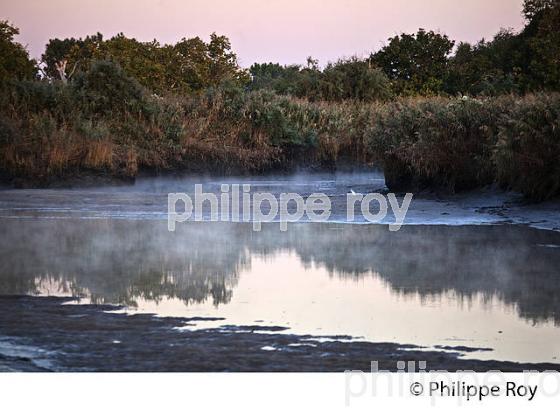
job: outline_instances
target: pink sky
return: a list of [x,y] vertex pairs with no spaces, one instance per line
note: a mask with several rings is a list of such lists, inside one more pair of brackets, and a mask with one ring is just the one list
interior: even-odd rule
[[206,40],[213,31],[229,37],[242,65],[246,67],[256,62],[304,63],[307,56],[311,55],[323,64],[341,57],[355,55],[364,56],[381,47],[388,37],[404,32],[415,32],[419,27],[440,31],[455,40],[475,42],[483,37],[490,38],[502,27],[520,28],[524,25],[521,13],[522,0],[285,0],[182,0],[48,0],[0,0],[0,19],[7,19],[20,28],[19,42],[27,45],[32,57],[39,57],[48,39],[85,36],[99,31],[108,37],[120,32],[143,41],[156,39],[163,43],[172,43],[183,37],[199,36]]

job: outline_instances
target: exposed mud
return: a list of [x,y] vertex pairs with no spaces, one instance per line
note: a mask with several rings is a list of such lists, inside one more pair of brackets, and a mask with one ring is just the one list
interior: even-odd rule
[[[113,313],[119,306],[66,304],[72,298],[17,296],[2,296],[0,300],[0,332],[5,340],[0,352],[0,370],[31,371],[207,371],[318,371],[371,370],[371,361],[378,361],[380,370],[396,370],[398,361],[426,361],[426,370],[468,370],[485,371],[560,370],[559,364],[524,364],[509,362],[470,360],[461,359],[460,347],[447,346],[445,351],[425,351],[419,346],[390,343],[374,343],[336,338],[318,338],[277,333],[277,329],[266,327],[227,327],[205,330],[187,330],[184,324],[204,318],[163,318],[145,314],[129,315]],[[33,354],[18,355],[17,350],[9,348],[11,342],[12,346],[22,346]]]

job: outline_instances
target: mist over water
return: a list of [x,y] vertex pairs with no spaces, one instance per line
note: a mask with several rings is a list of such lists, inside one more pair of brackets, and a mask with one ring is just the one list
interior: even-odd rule
[[371,192],[385,187],[381,174],[357,174],[315,174],[277,177],[185,179],[171,178],[139,179],[135,185],[96,188],[0,191],[0,295],[66,295],[82,297],[81,303],[121,304],[128,313],[154,313],[165,316],[190,317],[221,317],[220,321],[202,323],[197,326],[246,325],[260,324],[289,327],[285,332],[320,336],[347,335],[377,342],[413,343],[432,349],[436,346],[467,346],[489,350],[466,353],[473,358],[535,362],[560,362],[560,336],[560,234],[554,231],[533,229],[522,225],[479,225],[500,220],[494,215],[475,212],[468,207],[437,200],[421,200],[412,211],[411,221],[398,232],[390,232],[386,225],[331,223],[292,223],[286,232],[279,231],[277,223],[263,224],[261,232],[253,232],[251,223],[193,222],[178,224],[176,232],[169,232],[165,218],[167,193],[177,191],[193,192],[195,183],[202,183],[206,192],[219,192],[221,183],[250,183],[253,191],[298,192],[303,196],[323,191],[333,200],[335,216],[343,223],[339,205],[348,191]]
[[[175,175],[177,176],[139,178],[133,184],[125,185],[67,189],[45,189],[0,191],[0,216],[19,217],[39,216],[44,217],[116,218],[139,219],[167,219],[169,193],[184,193],[194,197],[196,183],[200,184],[204,193],[213,193],[219,198],[221,185],[249,185],[251,195],[260,192],[270,193],[277,198],[283,193],[296,193],[305,198],[314,193],[326,194],[332,202],[332,221],[342,221],[346,220],[346,195],[352,190],[365,193],[381,190],[385,187],[383,173],[376,171],[370,172],[338,173],[304,173],[243,177],[198,177]],[[208,202],[203,202],[203,218],[210,220],[210,207]],[[289,203],[289,210],[293,212],[294,203]],[[243,206],[239,200],[241,211]],[[373,202],[372,207],[377,204]]]
[[[187,223],[171,234],[163,221],[118,220],[5,219],[0,237],[2,266],[0,270],[0,294],[80,295],[90,302],[123,304],[136,311],[176,316],[218,316],[227,319],[222,324],[249,324],[263,320],[270,324],[287,326],[301,333],[322,334],[347,334],[372,340],[431,345],[463,345],[494,348],[493,358],[554,361],[560,329],[560,282],[557,271],[560,261],[560,238],[556,233],[515,226],[457,227],[433,226],[406,226],[399,232],[390,232],[383,226],[315,224],[299,224],[282,233],[271,223],[255,234],[248,223]],[[520,354],[518,345],[544,334],[550,335],[547,351]],[[508,349],[508,338],[518,352],[500,352]],[[419,335],[418,321],[430,332]],[[515,333],[500,333],[505,329],[516,329]]]
[[[387,191],[382,171],[371,171],[324,173],[303,173],[255,176],[219,177],[198,177],[177,175],[173,176],[138,178],[134,183],[111,186],[97,186],[61,189],[36,189],[0,190],[0,218],[94,218],[168,220],[168,193],[184,193],[192,197],[195,191],[195,184],[201,184],[203,193],[212,193],[219,197],[222,184],[233,185],[249,185],[251,195],[261,192],[272,194],[277,200],[282,193],[296,193],[306,199],[313,194],[325,194],[331,202],[331,212],[328,222],[347,223],[347,196],[352,192],[364,194]],[[525,206],[520,212],[504,213],[509,202],[520,199],[518,195],[507,193],[480,192],[450,199],[443,197],[424,198],[414,196],[403,221],[404,225],[461,225],[505,223],[514,221],[552,229],[560,229],[560,218],[557,210],[559,204],[552,204],[552,209],[542,209],[538,206],[532,208]],[[350,223],[368,223],[360,209],[360,202],[355,202],[354,207],[354,220]],[[203,220],[211,220],[210,204],[206,200],[201,207]],[[387,225],[395,222],[395,214],[390,210],[379,223]],[[376,200],[370,202],[370,212],[376,214],[380,209]],[[404,193],[397,193],[397,202],[402,206]],[[290,201],[287,208],[290,213],[294,213],[295,203]],[[262,208],[263,215],[268,212],[268,203],[264,202]],[[309,222],[308,216],[304,215],[300,222]],[[254,216],[249,211],[249,221]],[[240,212],[244,209],[240,200]]]

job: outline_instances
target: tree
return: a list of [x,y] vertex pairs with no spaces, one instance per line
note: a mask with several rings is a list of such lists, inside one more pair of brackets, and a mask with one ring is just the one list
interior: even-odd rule
[[547,90],[560,90],[560,31],[560,2],[556,0],[525,0],[524,5],[524,13],[527,19],[527,25],[518,33],[504,29],[500,30],[490,42],[482,41],[473,46],[463,43],[459,45],[455,54],[450,60],[448,77],[445,83],[445,91],[452,94],[461,93],[494,95],[514,92],[523,93]]
[[208,56],[210,60],[210,85],[216,85],[225,80],[237,80],[241,82],[247,82],[249,77],[247,72],[239,68],[236,54],[231,51],[231,45],[229,39],[224,36],[219,36],[215,33],[212,33],[210,37],[210,41],[208,45]]
[[493,40],[488,42],[483,40],[473,46],[467,43],[460,43],[454,55],[449,60],[448,74],[444,84],[444,91],[450,94],[493,95],[515,92],[523,92],[527,86],[527,79],[525,74],[526,56],[527,51],[521,38],[512,31],[503,29],[495,35]]
[[281,95],[294,95],[298,94],[297,87],[299,80],[302,75],[300,66],[294,65],[283,66],[277,63],[254,63],[249,70],[251,77],[251,81],[249,88],[253,90],[264,89],[270,89]]
[[546,11],[558,6],[558,0],[524,0],[523,5],[523,13],[526,19],[529,21],[533,20],[535,17],[541,14]]
[[386,75],[378,68],[374,66],[368,61],[364,61],[354,57],[346,60],[340,60],[335,64],[328,64],[323,73],[323,84],[322,97],[327,100],[333,100],[338,101],[348,99],[363,101],[385,100],[391,97],[391,89],[390,82]]
[[170,79],[171,88],[192,91],[199,91],[205,88],[209,84],[210,74],[210,61],[207,50],[207,44],[198,37],[188,39],[184,38],[174,45],[170,51],[175,59],[175,63],[169,67],[168,72]]
[[443,82],[447,72],[448,57],[455,43],[445,35],[421,29],[415,34],[404,34],[390,38],[389,44],[370,56],[370,61],[382,69],[392,82],[395,92],[402,95],[427,94],[436,94],[442,90]]
[[45,74],[52,79],[57,79],[66,82],[78,71],[86,70],[90,65],[92,61],[98,57],[97,52],[103,42],[103,37],[101,32],[83,39],[68,38],[66,39],[50,39],[41,58]]
[[275,63],[253,64],[250,69],[252,80],[249,88],[256,90],[264,88],[271,89],[280,94],[294,96],[311,100],[341,101],[350,99],[364,101],[384,100],[390,98],[391,94],[390,83],[386,75],[378,68],[366,61],[354,57],[349,59],[342,59],[335,63],[329,63],[321,72],[315,59],[308,58],[306,67],[296,66],[282,66]]
[[144,102],[144,90],[140,84],[133,78],[128,76],[118,64],[107,60],[95,60],[87,71],[78,73],[72,85],[82,102],[81,106],[86,109],[92,112],[110,114],[130,112],[138,112],[143,108]]
[[542,89],[560,91],[560,2],[551,0],[545,1],[530,0],[525,2],[524,10],[528,7],[528,3],[539,3],[531,10],[532,16],[530,21],[524,32],[520,35],[524,35],[526,30],[526,42],[530,53],[527,71],[530,79],[530,87],[534,90],[540,90]]
[[25,79],[30,79],[35,77],[37,73],[36,62],[30,59],[27,50],[20,44],[15,41],[14,37],[19,34],[19,29],[13,26],[7,21],[0,21],[0,84],[3,84],[9,80],[14,79],[20,80]]
[[148,42],[141,42],[133,38],[129,38],[121,33],[107,40],[99,33],[82,39],[50,39],[43,57],[45,71],[50,78],[65,82],[77,73],[88,70],[93,62],[99,60],[113,61],[121,67],[127,75],[133,77],[143,86],[159,94],[170,92],[198,92],[210,86],[215,86],[224,81],[249,82],[248,74],[238,66],[237,57],[231,50],[231,45],[227,37],[212,34],[208,44],[197,37],[190,39],[184,39],[173,45],[162,45],[155,40]]

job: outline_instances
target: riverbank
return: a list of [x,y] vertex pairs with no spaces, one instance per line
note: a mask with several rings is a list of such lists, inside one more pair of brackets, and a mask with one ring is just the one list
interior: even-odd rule
[[126,80],[126,76],[115,67],[102,65],[95,70],[117,70],[118,95],[112,96],[108,105],[99,105],[96,98],[114,90],[104,83],[91,90],[84,85],[37,82],[20,82],[0,98],[0,179],[14,187],[39,187],[58,186],[66,181],[97,179],[112,181],[132,180],[142,173],[185,172],[195,175],[261,175],[273,172],[293,172],[297,170],[331,171],[346,168],[377,167],[384,170],[387,187],[394,192],[421,192],[427,189],[435,192],[456,193],[496,184],[504,189],[521,193],[530,201],[543,201],[560,195],[560,138],[560,93],[475,98],[437,97],[402,98],[387,102],[312,102],[267,91],[250,91],[234,87],[219,87],[197,95],[158,97]]
[[[224,184],[248,184],[253,192],[267,192],[277,197],[282,193],[294,192],[306,198],[313,193],[327,194],[331,203],[329,222],[347,223],[347,194],[352,191],[364,194],[374,192],[386,193],[387,189],[383,173],[378,170],[369,169],[356,172],[322,172],[276,173],[254,176],[221,176],[169,173],[165,176],[142,176],[129,181],[88,178],[80,178],[59,183],[56,188],[44,189],[12,189],[7,186],[0,193],[0,217],[47,218],[51,217],[94,218],[121,218],[167,220],[168,193],[180,192],[194,194],[195,184],[201,184],[203,192],[219,194],[220,186]],[[522,194],[503,190],[496,186],[489,186],[484,188],[453,194],[425,190],[414,195],[404,220],[404,225],[475,225],[516,224],[551,230],[560,230],[560,200],[552,199],[538,203],[527,201]],[[353,223],[367,223],[361,212],[356,212]],[[379,223],[386,224],[394,222],[393,215],[388,215]],[[376,202],[372,202],[371,211],[377,213]],[[203,212],[209,219],[209,210],[204,207]],[[403,200],[402,195],[396,194],[400,204]],[[308,221],[304,215],[302,222]]]

